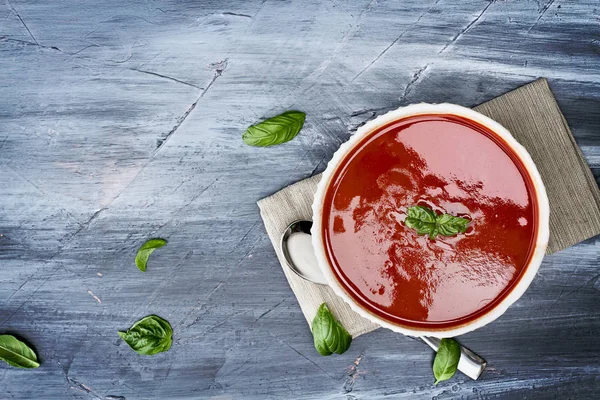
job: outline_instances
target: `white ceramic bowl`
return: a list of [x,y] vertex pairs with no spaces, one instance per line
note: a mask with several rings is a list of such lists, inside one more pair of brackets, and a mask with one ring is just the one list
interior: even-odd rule
[[[329,286],[361,316],[379,325],[407,335],[415,336],[454,337],[477,329],[493,321],[502,315],[508,307],[520,298],[535,277],[545,253],[549,237],[549,206],[546,191],[538,171],[529,154],[513,137],[507,129],[491,119],[471,109],[451,104],[432,104],[420,103],[397,109],[366,123],[345,143],[340,146],[329,163],[318,186],[313,205],[312,243],[318,263]],[[334,173],[347,154],[368,134],[389,123],[417,115],[437,115],[454,115],[474,121],[488,128],[504,141],[520,159],[533,183],[537,208],[537,237],[532,256],[521,277],[508,294],[492,309],[475,319],[457,326],[442,328],[419,329],[390,322],[372,313],[357,302],[338,281],[327,258],[322,236],[322,214],[324,199]]]

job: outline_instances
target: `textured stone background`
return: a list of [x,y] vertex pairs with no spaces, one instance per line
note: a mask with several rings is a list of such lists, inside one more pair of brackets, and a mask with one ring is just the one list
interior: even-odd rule
[[[433,354],[421,344],[384,329],[359,337],[345,355],[321,358],[313,348],[310,332],[289,289],[261,223],[255,201],[291,183],[322,171],[335,149],[364,121],[401,105],[422,101],[475,105],[541,76],[546,76],[596,178],[600,178],[600,4],[596,1],[491,1],[482,0],[356,1],[71,1],[59,0],[32,2],[6,0],[0,9],[0,332],[16,333],[34,345],[43,363],[37,371],[0,367],[1,398],[30,399],[355,399],[501,399],[598,398],[600,368],[600,238],[594,238],[547,258],[531,288],[500,320],[462,338],[462,342],[489,360],[490,368],[477,383],[461,375],[434,387],[430,367]],[[307,111],[307,122],[301,134],[289,144],[263,149],[246,147],[239,137],[248,124],[291,108]],[[150,358],[136,355],[115,334],[151,312],[171,321],[176,342],[170,351]],[[153,235],[167,238],[170,244],[153,254],[146,274],[140,273],[132,262],[138,245]]]

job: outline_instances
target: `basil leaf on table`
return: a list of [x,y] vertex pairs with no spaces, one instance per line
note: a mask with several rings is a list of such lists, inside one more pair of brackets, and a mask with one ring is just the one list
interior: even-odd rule
[[142,355],[152,355],[169,350],[172,343],[172,328],[169,322],[155,315],[151,315],[144,318],[135,323],[130,329],[125,332],[119,331],[118,334],[133,350]]
[[281,114],[263,121],[255,125],[250,126],[244,133],[242,137],[244,142],[251,146],[264,147],[271,146],[287,142],[295,138],[302,128],[305,120],[306,113],[298,111],[288,111]]
[[340,323],[335,318],[324,302],[319,308],[312,322],[312,332],[314,340],[314,345],[317,351],[323,356],[327,356],[333,353],[342,354],[350,347],[352,337]]
[[11,335],[0,335],[0,360],[4,361],[12,366],[20,368],[37,368],[40,366],[36,354],[28,345]]
[[450,379],[456,372],[460,358],[460,346],[455,339],[447,339],[445,338],[440,341],[439,347],[433,364],[433,372],[436,379],[435,384],[437,385],[439,382]]
[[430,239],[434,239],[438,234],[445,236],[452,236],[466,231],[470,220],[466,218],[458,217],[448,214],[438,214],[430,208],[422,206],[412,206],[407,209],[406,218],[404,222],[406,226],[415,230],[420,235],[428,234]]
[[154,238],[156,239],[151,239],[145,242],[139,249],[136,256],[135,261],[136,265],[140,270],[144,272],[146,271],[146,267],[149,257],[156,249],[166,245],[166,240],[158,238]]

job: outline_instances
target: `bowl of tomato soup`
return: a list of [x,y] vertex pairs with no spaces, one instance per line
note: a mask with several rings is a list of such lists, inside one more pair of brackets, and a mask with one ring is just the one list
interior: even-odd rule
[[543,259],[549,237],[549,207],[546,192],[538,171],[529,154],[504,127],[487,117],[470,109],[450,104],[416,104],[392,111],[365,124],[334,154],[319,183],[313,206],[312,240],[318,262],[330,287],[360,315],[380,325],[404,334],[419,336],[453,337],[474,330],[498,318],[522,295],[532,281]]

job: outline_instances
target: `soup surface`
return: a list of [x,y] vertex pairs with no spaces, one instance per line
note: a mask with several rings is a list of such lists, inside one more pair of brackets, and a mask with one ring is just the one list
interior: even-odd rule
[[[327,255],[336,277],[348,294],[373,313],[387,320],[412,327],[443,328],[457,326],[477,318],[492,308],[507,295],[519,279],[531,255],[536,235],[536,209],[533,185],[519,159],[498,136],[474,121],[455,116],[423,115],[400,120],[375,130],[348,154],[335,172],[325,197],[323,213],[323,237]],[[416,205],[426,206],[439,214],[449,214],[470,219],[467,231],[453,236],[438,236],[432,239],[427,235],[421,235],[404,224],[407,208]]]

